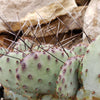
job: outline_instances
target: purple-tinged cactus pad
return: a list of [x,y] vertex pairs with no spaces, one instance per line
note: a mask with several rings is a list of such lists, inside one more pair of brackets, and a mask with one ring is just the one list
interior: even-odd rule
[[33,96],[33,94],[29,93],[28,93],[21,88],[20,87],[17,79],[16,78],[16,73],[18,70],[19,65],[20,67],[20,61],[21,61],[24,56],[25,58],[25,54],[20,52],[11,52],[7,54],[9,56],[5,56],[5,55],[0,58],[0,82],[3,86],[16,93],[27,96],[28,95],[29,96]]
[[[19,82],[19,83],[24,90],[30,92],[31,92],[37,95],[38,94],[55,94],[56,90],[56,81],[60,71],[61,67],[68,58],[68,56],[63,52],[64,51],[56,48],[55,48],[53,49],[48,50],[49,54],[47,52],[43,51],[39,51],[39,52],[37,51],[27,56],[23,59],[21,63],[21,67],[18,68],[18,73],[17,71],[16,77],[19,77],[17,78]],[[68,50],[65,50],[68,52],[69,56],[70,56],[74,55]],[[58,59],[62,60],[64,62],[59,61]],[[58,58],[56,58],[52,57],[54,56]],[[51,54],[52,54],[53,55],[49,55]]]
[[60,97],[69,98],[73,98],[75,96],[78,89],[78,72],[77,72],[79,65],[79,59],[78,61],[77,57],[73,57],[69,59],[65,62],[65,64],[62,68],[58,77],[58,79],[56,83],[57,83],[57,89],[56,90],[59,96]]
[[20,59],[24,58],[21,56],[24,54],[20,53],[12,52],[7,54],[9,56],[2,56],[0,59],[0,83],[7,88],[8,88],[14,91],[15,90],[19,87],[15,84],[17,84],[16,75],[16,70],[18,67],[20,63]]

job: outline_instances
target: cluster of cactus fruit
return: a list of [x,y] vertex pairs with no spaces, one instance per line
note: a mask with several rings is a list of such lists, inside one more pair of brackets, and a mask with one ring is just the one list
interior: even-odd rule
[[[100,50],[99,46],[100,40],[100,36],[97,36],[99,37],[88,46],[84,44],[77,44],[79,45],[73,47],[69,50],[65,48],[56,47],[52,45],[46,44],[48,45],[42,45],[32,48],[32,44],[29,40],[25,40],[25,44],[22,42],[16,45],[14,50],[10,52],[7,50],[3,48],[0,49],[0,55],[1,53],[0,62],[0,82],[1,84],[4,88],[4,98],[9,99],[9,98],[13,100],[93,100],[91,99],[96,100],[93,98],[98,98],[100,99],[100,64]],[[25,45],[26,43],[29,47],[30,45],[31,50]]]

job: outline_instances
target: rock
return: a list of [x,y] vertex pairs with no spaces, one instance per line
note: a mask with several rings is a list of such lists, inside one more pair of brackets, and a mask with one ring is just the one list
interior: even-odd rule
[[[37,44],[35,45],[39,44],[39,40],[42,43],[56,44],[60,46],[58,40],[57,42],[57,38],[65,48],[66,47],[70,48],[74,45],[75,45],[80,42],[81,42],[82,36],[81,31],[82,33],[83,23],[84,15],[87,7],[78,7],[71,9],[67,14],[60,16],[54,20],[53,19],[50,23],[41,25],[41,28],[38,27],[37,30],[35,25],[34,27],[33,34],[35,31],[34,31],[36,28],[36,31],[35,35],[37,38],[34,37],[31,31],[30,34],[24,34],[23,38],[24,37],[26,36],[26,37],[31,39]],[[71,14],[72,16],[69,15]],[[76,34],[76,37],[74,37],[75,36]],[[73,19],[74,17],[74,21]],[[59,25],[59,29],[58,27]],[[51,31],[50,29],[51,27]],[[73,35],[73,38],[72,37]]]
[[[53,20],[57,18],[56,17],[63,15],[64,15],[69,12],[70,9],[74,9],[72,8],[77,6],[75,2],[75,0],[62,0],[58,1],[58,0],[57,1],[49,5],[43,7],[39,9],[34,10],[36,11],[33,10],[33,13],[29,13],[24,17],[21,19],[20,18],[20,22],[13,22],[13,23],[9,21],[10,22],[6,22],[10,25],[11,25],[11,28],[15,31],[19,30],[21,28],[20,25],[20,24],[22,25],[26,22],[27,25],[24,26],[23,29],[26,29],[32,24],[34,26],[38,24],[39,24],[39,25],[48,23]],[[31,24],[30,23],[31,21]]]
[[[60,41],[64,39],[65,39],[67,40],[62,43],[63,44],[67,44],[67,43],[69,40],[66,39],[70,37],[73,35],[75,35],[81,33],[83,25],[83,20],[84,14],[86,10],[87,7],[76,7],[74,8],[69,10],[65,15],[59,16],[55,19],[51,21],[49,22],[51,23],[48,23],[40,25],[41,27],[40,29],[38,26],[35,34],[38,39],[39,39],[42,43],[44,39],[45,41],[45,43],[50,43],[54,44],[57,43],[57,39],[55,37],[57,36]],[[32,33],[33,32],[27,33],[27,32],[23,35],[27,37],[32,37],[32,36],[34,37]],[[9,39],[11,39],[12,36],[12,40],[14,40],[13,34],[11,37],[10,35]],[[75,40],[73,41],[71,41],[71,45],[75,43],[76,43]],[[33,33],[35,32],[36,26],[35,24],[34,27]],[[9,41],[7,42],[6,40],[5,43],[9,44],[12,42],[9,43]],[[13,26],[15,24],[17,28],[18,24],[17,26],[15,23],[12,23]],[[26,28],[25,27],[24,32],[28,29]],[[76,36],[76,40],[80,41],[79,40]],[[34,39],[34,40],[37,44],[37,40]],[[58,27],[59,25],[59,29],[58,31]],[[69,47],[68,44],[67,46]],[[5,37],[7,38],[8,38],[8,37]],[[71,39],[72,39],[71,37],[70,41]],[[80,38],[80,35],[79,36]]]
[[[0,37],[4,38],[0,41],[7,41],[2,43],[5,44],[6,42],[8,46],[11,42],[12,41],[8,41],[4,39],[5,37],[6,36],[6,38],[9,37],[8,39],[14,38],[13,39],[13,41],[15,36],[13,35],[12,35],[7,31],[9,31],[13,30],[13,34],[15,34],[20,30],[22,25],[25,24],[25,25],[22,30],[26,31],[30,25],[29,21],[33,22],[32,23],[32,26],[34,26],[40,23],[40,24],[44,24],[49,22],[55,19],[56,19],[56,17],[61,15],[65,15],[69,9],[73,9],[72,8],[77,6],[75,2],[75,0],[58,0],[60,1],[56,0],[57,1],[53,0],[27,0],[29,1],[25,0],[0,0],[0,5],[1,3],[0,9],[1,13],[0,14]],[[42,20],[36,12],[38,12],[43,18]],[[4,33],[6,33],[6,35],[5,35],[1,34]],[[27,21],[26,25],[25,22],[25,21]],[[10,38],[8,35],[10,34]]]
[[[100,35],[100,0],[91,0],[91,1],[86,11],[84,18],[84,24],[83,28],[86,34],[93,40],[99,35]],[[88,42],[87,39],[86,35],[84,33],[83,38],[84,42],[88,43],[86,42]]]
[[[58,16],[66,14],[66,12],[70,9],[74,7],[76,7],[76,5],[75,0],[55,0],[57,1],[53,0],[41,0],[43,1],[39,0],[38,1],[36,0],[20,0],[22,1],[18,0],[10,0],[9,4],[8,1],[8,0],[6,1],[0,1],[1,6],[0,9],[1,13],[0,16],[8,23],[13,30],[14,31],[16,31],[20,29],[21,28],[20,25],[23,25],[25,21],[30,21],[32,22],[32,25],[37,25],[39,21],[41,25],[42,24],[43,24],[48,22],[54,19]],[[27,25],[30,26],[30,24],[31,23],[27,22]],[[36,13],[38,12],[40,15],[40,16]],[[41,15],[43,19],[40,18]],[[44,21],[45,19],[45,23]],[[27,28],[26,26],[25,28]],[[5,9],[2,9],[3,8]],[[4,26],[5,28],[5,25]]]
[[42,8],[42,7],[50,4],[56,1],[54,0],[0,0],[0,16],[4,17],[7,21],[18,21],[18,17],[17,19],[18,16],[19,18],[20,19],[26,16],[27,14],[32,12],[37,9]]
[[[42,37],[51,36],[49,35],[54,35],[55,34],[56,36],[58,31],[58,34],[65,33],[66,33],[71,30],[80,29],[82,29],[83,25],[83,20],[84,14],[86,10],[87,7],[84,7],[84,10],[83,7],[76,7],[68,11],[65,15],[59,16],[57,18],[53,20],[49,23],[48,23],[41,25],[41,29],[39,26],[37,29],[35,34],[37,38]],[[34,31],[33,29],[33,34],[31,31],[28,35],[34,36],[33,35]],[[58,30],[58,26],[59,24],[59,28]],[[36,29],[37,25],[36,27],[33,28]]]
[[[50,4],[56,1],[54,0],[42,0],[42,3],[41,0],[0,0],[0,19],[2,18],[7,22],[11,22],[12,23],[16,22],[21,23],[19,22],[21,18],[25,17],[27,14],[32,12],[36,9],[42,8],[42,7]],[[6,31],[6,27],[7,28],[5,24],[2,23],[2,20],[0,20],[0,29],[0,33]]]
[[[56,39],[53,37],[56,37],[58,35],[59,40],[62,40],[64,36],[65,38],[63,39],[66,39],[72,36],[72,34],[76,35],[76,33],[71,31],[75,30],[79,30],[78,34],[79,32],[80,34],[83,26],[83,18],[85,11],[87,7],[85,6],[77,7],[75,1],[73,0],[61,0],[61,1],[47,5],[34,11],[33,13],[30,13],[23,18],[18,21],[11,21],[7,20],[5,25],[3,22],[4,30],[0,33],[5,32],[7,30],[12,31],[6,26],[9,25],[10,27],[14,32],[14,34],[18,34],[16,33],[22,28],[20,27],[24,24],[25,25],[22,29],[25,36],[33,36],[33,34],[32,32],[35,32],[36,26],[39,25],[39,28],[38,26],[35,34],[38,39],[42,41],[43,41],[43,37],[45,39],[45,43],[49,43],[51,41],[51,39],[53,44],[57,43],[57,39]],[[15,40],[15,36],[8,33],[8,35],[7,36],[7,31],[6,34],[6,38],[10,40],[5,40],[5,35],[3,38],[3,44],[7,43],[8,47],[11,42],[10,39],[14,41]],[[28,33],[28,32],[25,31],[30,27],[31,23],[34,28],[33,31]],[[68,42],[68,39],[67,41],[65,41],[61,44],[64,44]],[[58,32],[58,28],[59,26],[59,30]],[[42,18],[40,17],[41,15],[42,17]],[[52,38],[54,38],[54,39],[52,40]],[[71,42],[72,44],[74,43],[72,42]],[[37,41],[36,39],[35,42]],[[26,20],[26,24],[25,22]],[[75,41],[74,42],[75,44]]]

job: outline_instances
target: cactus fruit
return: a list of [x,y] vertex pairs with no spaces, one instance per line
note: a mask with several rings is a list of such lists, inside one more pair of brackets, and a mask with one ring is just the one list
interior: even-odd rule
[[[18,69],[16,76],[19,82],[19,86],[20,84],[21,86],[24,90],[28,92],[33,93],[36,95],[43,94],[55,94],[56,90],[56,81],[60,71],[60,69],[63,64],[64,63],[58,60],[61,59],[62,61],[66,61],[68,58],[68,56],[64,53],[62,49],[53,48],[55,49],[51,49],[47,51],[51,54],[46,53],[48,52],[42,51],[37,52],[39,51],[37,51],[33,53],[32,53],[24,58],[21,63],[21,65]],[[68,50],[67,51],[69,55],[70,56],[74,55]],[[54,58],[54,56],[56,57],[58,58]],[[53,56],[49,55],[52,54]]]
[[81,76],[83,83],[85,91],[86,90],[92,91],[92,95],[93,94],[100,99],[100,36],[98,36],[96,40],[91,43],[87,49],[87,52],[84,57],[83,61],[82,76]]
[[[26,50],[29,50],[31,48],[33,42],[30,40],[29,39],[25,39],[24,42],[20,40],[16,44],[14,48],[14,51],[18,51],[19,50],[19,51],[26,51]],[[24,42],[26,42],[24,43]]]
[[79,44],[77,45],[72,47],[71,49],[76,55],[81,56],[85,54],[87,49],[87,45],[83,44]]
[[67,60],[62,68],[58,77],[58,79],[56,83],[57,83],[57,89],[56,89],[59,96],[60,97],[69,99],[67,98],[73,98],[75,96],[78,89],[78,72],[77,72],[79,65],[80,62],[79,61],[77,58],[78,57],[73,57],[71,58],[70,58]]

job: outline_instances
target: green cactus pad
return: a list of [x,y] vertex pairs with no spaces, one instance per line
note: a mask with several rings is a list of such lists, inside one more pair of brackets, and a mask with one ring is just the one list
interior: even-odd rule
[[83,44],[79,44],[77,45],[72,47],[71,49],[76,55],[80,56],[85,54],[87,49],[87,45]]
[[19,65],[20,67],[20,62],[22,58],[26,56],[25,53],[17,52],[11,52],[7,54],[9,56],[2,56],[0,59],[0,82],[2,85],[10,90],[11,90],[16,93],[26,95],[24,96],[29,96],[30,97],[34,95],[30,93],[28,93],[21,88],[20,87],[18,83],[18,80],[16,78],[16,74],[18,67]]
[[84,57],[83,61],[82,76],[81,76],[83,83],[84,89],[87,90],[92,91],[92,93],[96,96],[94,97],[99,97],[100,99],[100,36],[98,36],[98,38],[96,40],[91,43],[87,49],[87,53]]
[[4,86],[13,90],[14,90],[14,86],[15,88],[15,89],[19,86],[15,85],[17,84],[16,75],[15,76],[16,70],[18,67],[20,63],[20,59],[24,58],[23,57],[23,54],[21,53],[12,52],[7,54],[9,56],[2,56],[0,59],[0,83],[4,85],[2,86]]
[[[17,74],[16,76],[19,81],[19,83],[24,90],[30,92],[31,92],[37,95],[38,94],[55,94],[56,90],[56,81],[60,71],[61,66],[65,63],[62,63],[67,60],[68,58],[68,56],[64,53],[62,49],[53,48],[55,49],[51,49],[48,51],[50,54],[48,54],[48,53],[44,51],[39,51],[39,52],[37,51],[27,56],[23,59],[21,63],[21,67],[18,68]],[[73,55],[69,50],[66,50],[69,55],[69,57]],[[63,62],[59,61],[58,59],[62,60]],[[57,57],[57,58],[52,57],[54,56]],[[51,54],[53,55],[53,56],[49,55]]]
[[[14,51],[18,51],[19,50],[19,51],[26,51],[26,50],[29,50],[31,48],[33,42],[30,40],[29,39],[25,39],[24,42],[20,40],[16,43],[16,45],[15,44]],[[25,42],[25,43],[24,43]],[[25,44],[26,43],[26,44]]]
[[59,96],[59,97],[63,97],[69,99],[67,98],[71,98],[75,97],[76,93],[78,89],[78,71],[77,71],[79,66],[79,62],[80,63],[78,59],[76,58],[78,57],[73,57],[69,59],[65,62],[65,64],[62,68],[58,77],[57,84],[57,89],[56,89]]

